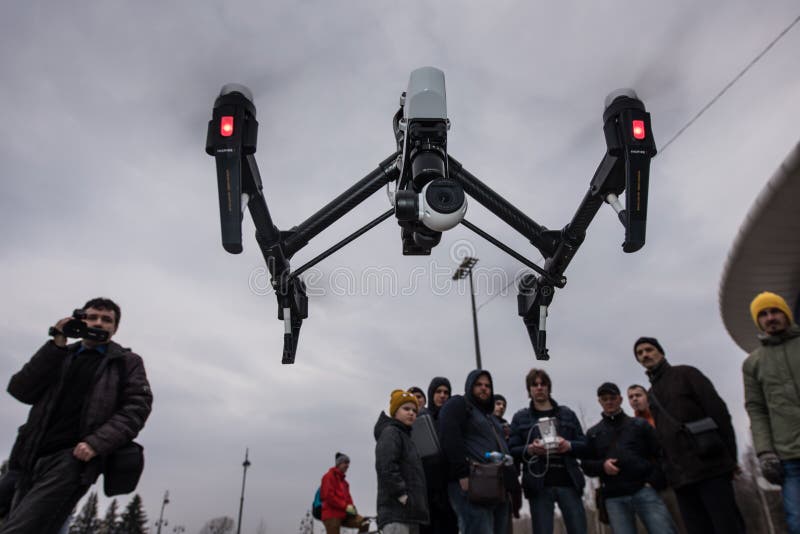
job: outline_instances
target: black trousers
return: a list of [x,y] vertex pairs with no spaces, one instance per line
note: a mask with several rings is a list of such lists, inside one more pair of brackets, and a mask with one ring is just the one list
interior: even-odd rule
[[39,458],[36,462],[32,473],[24,472],[18,482],[11,511],[7,519],[0,527],[0,534],[53,534],[57,533],[77,503],[90,487],[82,478],[87,463],[74,458],[70,448],[50,455]]
[[745,534],[744,522],[735,500],[731,475],[724,475],[684,486],[674,489],[688,534]]

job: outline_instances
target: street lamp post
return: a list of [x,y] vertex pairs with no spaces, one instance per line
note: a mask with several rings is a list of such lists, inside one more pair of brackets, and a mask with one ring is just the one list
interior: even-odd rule
[[474,336],[476,359],[477,368],[482,369],[478,330],[477,316],[475,300],[475,293],[472,272],[475,265],[479,259],[467,256],[462,261],[462,262],[453,275],[452,280],[460,280],[467,276],[469,277]]
[[162,526],[168,525],[168,521],[163,518],[164,514],[165,507],[169,502],[169,492],[170,491],[166,490],[162,502],[162,504],[158,521],[156,522],[157,528],[157,534],[161,534]]
[[243,469],[243,474],[241,495],[237,527],[237,534],[241,534],[241,526],[242,516],[244,497],[246,477],[246,472],[251,463],[248,458],[249,456],[249,449],[247,447],[244,462],[242,463]]

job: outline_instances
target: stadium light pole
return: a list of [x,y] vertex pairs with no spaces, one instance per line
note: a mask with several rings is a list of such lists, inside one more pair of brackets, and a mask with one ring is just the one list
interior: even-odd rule
[[246,452],[244,462],[242,463],[243,469],[243,474],[241,495],[237,526],[237,534],[241,534],[241,526],[243,507],[245,488],[246,472],[251,463],[248,458],[249,456],[249,448],[246,448]]
[[460,280],[468,276],[470,287],[471,303],[473,323],[474,336],[476,359],[476,364],[478,369],[482,369],[479,341],[477,317],[474,286],[472,272],[475,265],[478,261],[477,258],[466,256],[453,275],[452,279],[455,281]]

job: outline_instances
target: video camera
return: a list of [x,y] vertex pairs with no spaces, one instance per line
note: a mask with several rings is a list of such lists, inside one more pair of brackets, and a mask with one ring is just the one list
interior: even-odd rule
[[85,310],[81,309],[75,309],[72,315],[72,319],[63,325],[60,332],[54,327],[50,327],[48,335],[55,336],[60,334],[70,338],[79,338],[86,339],[102,343],[108,341],[109,337],[109,332],[103,329],[93,328],[89,327],[84,321],[87,315]]
[[[308,314],[308,302],[301,274],[393,215],[400,226],[403,255],[428,255],[441,239],[442,233],[461,224],[533,270],[519,280],[518,312],[527,328],[537,359],[550,359],[546,344],[546,317],[556,289],[566,286],[564,273],[584,239],[587,229],[603,202],[612,205],[625,229],[623,252],[637,252],[645,242],[650,159],[657,154],[648,112],[632,89],[615,90],[607,98],[602,119],[607,150],[592,179],[590,187],[570,222],[560,230],[548,230],[527,216],[469,172],[448,152],[447,137],[451,122],[447,116],[444,72],[430,66],[414,70],[392,121],[397,150],[381,162],[378,167],[303,222],[287,231],[279,231],[270,217],[255,156],[258,126],[252,92],[240,84],[223,85],[208,125],[206,150],[216,161],[223,248],[234,255],[242,251],[241,224],[244,209],[249,207],[256,229],[256,239],[266,263],[278,301],[278,318],[285,322],[283,363],[294,363],[300,327]],[[289,260],[312,239],[385,185],[390,199],[390,209],[292,272]],[[465,219],[468,195],[525,237],[545,258],[541,267]],[[618,200],[625,191],[626,207]]]

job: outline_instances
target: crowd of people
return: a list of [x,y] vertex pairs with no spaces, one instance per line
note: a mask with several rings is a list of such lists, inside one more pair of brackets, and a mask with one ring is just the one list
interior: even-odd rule
[[[622,390],[614,382],[602,382],[596,391],[602,419],[585,431],[574,411],[554,400],[552,379],[544,369],[531,369],[524,379],[531,404],[515,413],[509,422],[505,419],[506,399],[494,391],[491,372],[478,368],[467,375],[463,394],[453,395],[450,381],[442,376],[432,379],[426,396],[420,387],[392,391],[387,412],[381,413],[375,426],[375,462],[378,486],[377,520],[383,534],[506,534],[511,532],[511,517],[519,517],[523,494],[528,499],[533,534],[553,534],[555,504],[560,510],[568,534],[586,534],[587,520],[583,499],[586,476],[600,481],[594,497],[600,518],[617,534],[636,534],[638,518],[650,534],[744,534],[745,525],[734,496],[733,478],[739,471],[736,438],[728,408],[710,380],[695,366],[669,364],[662,344],[654,337],[641,337],[633,343],[634,358],[644,369],[651,387],[633,383],[625,392],[633,414],[624,412]],[[781,486],[789,534],[800,534],[800,330],[785,299],[766,291],[752,301],[750,311],[759,332],[760,346],[743,361],[744,399],[761,472],[768,481]],[[344,475],[350,459],[337,453],[336,464],[322,479],[323,521],[327,534],[338,534],[341,525],[367,530],[367,520],[356,513]],[[421,456],[414,435],[427,427],[416,424],[418,416],[431,419],[440,445],[436,453]]]

